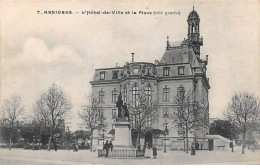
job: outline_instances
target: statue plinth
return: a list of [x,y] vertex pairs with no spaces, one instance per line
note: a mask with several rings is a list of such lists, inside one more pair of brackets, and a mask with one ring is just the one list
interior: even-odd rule
[[117,149],[121,149],[132,148],[133,146],[132,147],[131,131],[130,122],[123,118],[117,118],[114,124],[115,128],[115,138],[113,143],[116,150]]

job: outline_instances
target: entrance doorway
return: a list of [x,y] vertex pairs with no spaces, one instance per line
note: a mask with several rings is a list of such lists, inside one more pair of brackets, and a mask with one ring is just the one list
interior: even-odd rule
[[210,139],[208,140],[209,144],[208,142],[209,146],[209,150],[211,151],[215,148],[214,147],[213,139]]
[[145,143],[148,143],[148,147],[152,148],[153,144],[153,136],[151,132],[149,131],[145,133]]

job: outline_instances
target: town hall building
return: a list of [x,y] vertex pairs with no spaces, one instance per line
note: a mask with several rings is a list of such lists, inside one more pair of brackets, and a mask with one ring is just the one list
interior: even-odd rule
[[[97,130],[94,135],[94,147],[102,146],[105,140],[114,140],[114,129],[113,124],[118,115],[117,112],[116,101],[120,93],[123,101],[128,107],[133,106],[136,102],[139,95],[144,94],[148,101],[155,103],[157,106],[156,111],[158,118],[155,122],[147,122],[147,127],[146,131],[141,137],[141,146],[148,141],[151,146],[156,144],[160,150],[164,147],[173,150],[182,150],[185,146],[183,137],[185,133],[181,123],[173,123],[170,114],[175,111],[177,106],[174,102],[174,96],[183,91],[193,91],[195,99],[199,106],[199,111],[204,117],[204,122],[205,126],[201,129],[196,129],[189,131],[189,138],[191,142],[195,137],[201,149],[208,149],[209,142],[206,138],[209,132],[209,106],[208,97],[210,86],[206,73],[207,71],[208,55],[204,61],[201,57],[200,48],[203,44],[203,39],[200,35],[200,18],[197,12],[193,9],[190,13],[187,20],[188,25],[187,30],[187,38],[178,44],[170,42],[167,35],[166,49],[159,62],[157,59],[154,63],[148,62],[136,62],[134,59],[134,53],[132,53],[132,61],[124,63],[126,65],[109,68],[96,69],[94,75],[93,80],[90,82],[92,86],[92,96],[97,99],[102,110],[103,119],[99,122],[107,126],[103,129]],[[133,124],[131,130],[135,129],[132,113],[130,107],[129,109],[130,119]],[[133,146],[136,146],[136,141],[133,137]]]

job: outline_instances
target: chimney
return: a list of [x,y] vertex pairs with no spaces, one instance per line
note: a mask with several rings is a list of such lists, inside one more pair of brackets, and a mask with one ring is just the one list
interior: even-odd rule
[[134,54],[136,53],[131,53],[132,55],[132,62],[134,62]]

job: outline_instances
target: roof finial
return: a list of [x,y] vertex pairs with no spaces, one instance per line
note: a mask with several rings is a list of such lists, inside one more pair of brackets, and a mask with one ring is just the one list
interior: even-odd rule
[[167,49],[169,46],[169,36],[167,34]]
[[132,62],[134,62],[134,54],[136,53],[131,53],[132,55]]

